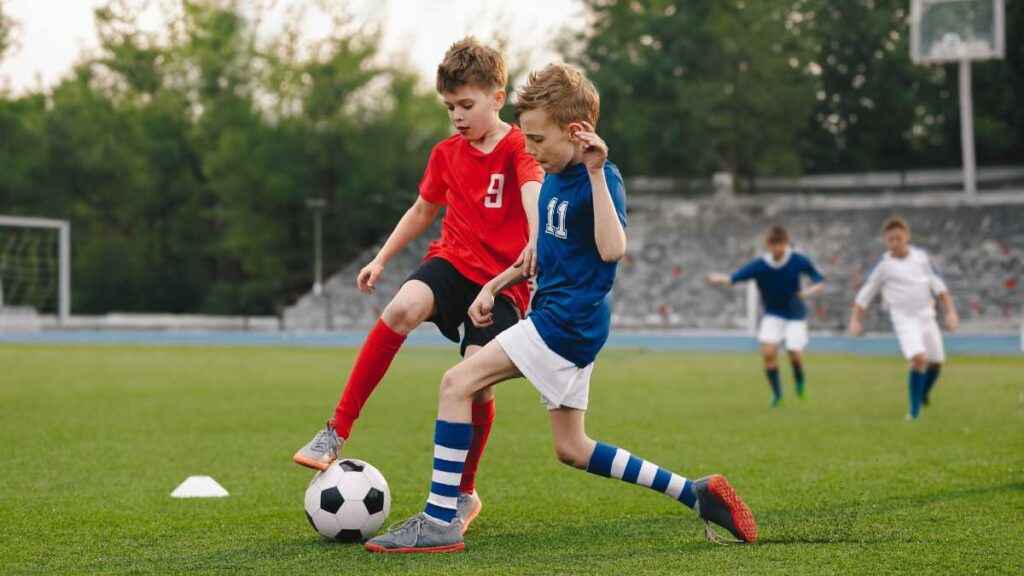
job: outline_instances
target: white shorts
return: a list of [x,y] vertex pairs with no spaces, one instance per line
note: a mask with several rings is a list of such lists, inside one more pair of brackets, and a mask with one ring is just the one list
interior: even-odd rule
[[895,332],[898,338],[903,356],[909,360],[919,354],[925,354],[929,362],[941,363],[945,361],[944,347],[941,331],[935,317],[892,317]]
[[799,320],[789,320],[771,315],[765,315],[761,321],[758,338],[758,342],[776,345],[784,341],[787,350],[799,352],[805,348],[808,342],[807,321]]
[[540,394],[543,402],[549,410],[566,407],[582,410],[586,410],[588,405],[589,385],[594,363],[580,368],[548,348],[530,319],[525,319],[500,333],[496,339],[507,355],[525,377],[530,381]]

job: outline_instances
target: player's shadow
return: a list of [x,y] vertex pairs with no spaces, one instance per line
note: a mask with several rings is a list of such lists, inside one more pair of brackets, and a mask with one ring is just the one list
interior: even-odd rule
[[[760,539],[759,543],[767,545],[817,544],[871,544],[901,542],[917,542],[921,539],[892,534],[891,528],[872,536],[853,534],[858,522],[862,517],[881,515],[906,509],[915,509],[929,505],[985,495],[993,495],[1024,491],[1024,482],[1012,482],[1007,484],[981,486],[943,491],[907,497],[899,496],[876,498],[860,503],[851,503],[823,508],[791,508],[765,511],[759,518],[763,532],[768,532],[767,536]],[[772,525],[777,523],[792,526],[828,526],[832,529],[806,531],[802,534],[776,537],[770,536]]]

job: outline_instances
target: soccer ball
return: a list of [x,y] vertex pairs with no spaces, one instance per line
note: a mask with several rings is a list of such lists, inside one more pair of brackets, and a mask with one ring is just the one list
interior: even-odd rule
[[389,513],[391,500],[387,482],[381,473],[373,466],[363,461],[354,459],[343,459],[332,463],[330,467],[314,476],[305,493],[305,509],[307,518],[312,527],[325,538],[346,542],[360,542],[373,536],[382,525]]

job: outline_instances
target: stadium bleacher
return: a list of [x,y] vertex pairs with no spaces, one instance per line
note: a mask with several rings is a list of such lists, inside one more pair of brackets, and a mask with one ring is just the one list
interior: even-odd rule
[[[1020,329],[1021,287],[1024,273],[1024,196],[992,193],[973,203],[955,194],[918,194],[897,196],[848,196],[824,198],[795,195],[767,195],[728,199],[711,197],[694,201],[659,195],[630,196],[629,249],[616,279],[613,323],[620,328],[744,329],[747,325],[747,297],[743,288],[719,289],[706,286],[703,276],[712,271],[730,272],[760,252],[761,236],[768,225],[778,223],[788,227],[797,249],[809,254],[829,280],[827,288],[811,305],[810,325],[813,330],[843,331],[854,294],[884,249],[879,228],[886,217],[897,214],[907,218],[913,229],[913,243],[927,249],[956,298],[964,332],[1012,331]],[[306,295],[284,312],[284,326],[289,329],[343,329],[370,326],[424,253],[428,239],[438,236],[436,228],[402,252],[389,265],[374,295],[361,295],[355,287],[355,275],[377,249],[373,248],[328,279],[322,296]],[[888,321],[877,304],[868,314],[868,330],[888,330]]]

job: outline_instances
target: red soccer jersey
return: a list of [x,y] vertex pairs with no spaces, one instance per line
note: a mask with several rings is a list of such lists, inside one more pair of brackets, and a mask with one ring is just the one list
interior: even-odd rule
[[[425,259],[440,257],[452,264],[464,277],[482,286],[516,262],[528,240],[528,222],[522,205],[521,188],[525,182],[543,180],[543,171],[535,160],[525,152],[525,138],[517,126],[513,127],[489,154],[475,148],[462,136],[457,134],[437,144],[432,151],[426,170],[420,184],[420,196],[429,203],[447,206],[442,223],[441,237],[430,245]],[[503,291],[524,314],[529,304],[529,288],[524,282]]]

